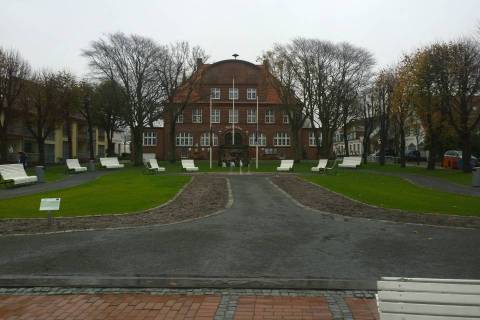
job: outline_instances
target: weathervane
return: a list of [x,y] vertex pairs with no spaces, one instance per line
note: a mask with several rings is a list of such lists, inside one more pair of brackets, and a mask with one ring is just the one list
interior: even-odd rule
[[235,53],[231,56],[233,56],[235,60],[236,60],[239,55]]

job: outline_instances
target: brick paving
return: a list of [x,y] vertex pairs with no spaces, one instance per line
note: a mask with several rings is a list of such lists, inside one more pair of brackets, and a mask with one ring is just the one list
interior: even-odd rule
[[250,296],[242,296],[239,300],[235,316],[235,320],[248,320],[285,319],[311,320],[315,319],[322,320],[332,320],[332,315],[328,307],[326,299],[322,297],[304,297]]
[[213,319],[217,310],[220,300],[220,296],[162,296],[135,294],[96,294],[90,295],[26,296],[0,296],[0,319],[58,320],[63,319],[81,320],[86,319],[103,319],[108,320],[139,319],[189,319],[208,320]]
[[380,319],[375,299],[351,298],[345,298],[346,303],[350,309],[353,315],[353,320],[378,320]]
[[71,319],[76,320],[103,319],[112,320],[143,319],[148,320],[171,319],[236,320],[290,319],[294,320],[310,319],[333,320],[379,320],[375,299],[371,291],[288,290],[224,289],[169,289],[147,288],[42,288],[38,288],[0,288],[0,320],[50,320]]

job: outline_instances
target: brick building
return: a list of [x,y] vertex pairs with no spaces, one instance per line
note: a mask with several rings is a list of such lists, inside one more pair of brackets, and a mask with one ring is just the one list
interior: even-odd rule
[[[176,158],[209,159],[210,136],[213,144],[213,160],[255,159],[255,150],[257,123],[257,98],[258,100],[258,129],[259,159],[278,159],[293,158],[294,153],[291,143],[291,130],[288,117],[282,109],[281,102],[276,89],[268,79],[271,77],[266,64],[257,65],[243,60],[225,60],[210,64],[204,64],[199,61],[200,83],[191,94],[191,101],[176,121],[175,139],[176,149]],[[147,128],[144,133],[143,146],[144,153],[162,160],[169,158],[169,131],[170,119],[166,118],[162,127]],[[316,148],[314,136],[310,129],[304,127],[299,134],[302,148],[303,158],[316,159]],[[210,117],[210,103],[212,103],[212,113]],[[212,124],[212,131],[210,135],[210,120]]]

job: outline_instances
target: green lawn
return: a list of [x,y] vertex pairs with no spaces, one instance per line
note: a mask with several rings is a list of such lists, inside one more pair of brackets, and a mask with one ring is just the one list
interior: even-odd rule
[[450,181],[458,184],[467,185],[471,185],[471,181],[472,177],[471,173],[465,173],[460,170],[438,168],[434,170],[428,170],[424,167],[420,166],[408,166],[405,168],[401,168],[399,165],[387,164],[385,166],[381,166],[376,163],[370,163],[366,165],[362,165],[363,169],[373,170],[381,172],[396,172],[400,173],[402,172],[434,177]]
[[416,186],[398,177],[364,172],[340,170],[337,175],[314,175],[304,176],[304,179],[325,187],[329,189],[365,203],[387,208],[393,208],[422,213],[438,213],[471,216],[480,216],[480,197],[465,196],[442,192]]
[[191,179],[187,176],[171,175],[144,175],[141,168],[128,168],[113,172],[83,185],[63,190],[3,200],[0,201],[0,218],[20,218],[41,217],[46,215],[38,211],[40,199],[48,197],[62,197],[59,216],[77,216],[101,214],[134,212],[157,206],[169,200]]
[[[44,173],[45,181],[48,182],[58,181],[63,179],[67,177],[66,166],[64,165],[56,164],[54,165],[49,165],[45,166]],[[26,170],[28,175],[36,175],[34,166]]]

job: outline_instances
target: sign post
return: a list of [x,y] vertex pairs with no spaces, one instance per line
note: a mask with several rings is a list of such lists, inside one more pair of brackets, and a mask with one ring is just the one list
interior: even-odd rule
[[41,201],[39,211],[47,211],[48,213],[48,224],[50,227],[53,223],[54,219],[52,213],[52,211],[57,211],[61,208],[60,207],[61,198],[42,198]]

